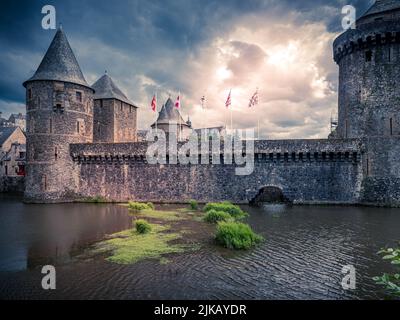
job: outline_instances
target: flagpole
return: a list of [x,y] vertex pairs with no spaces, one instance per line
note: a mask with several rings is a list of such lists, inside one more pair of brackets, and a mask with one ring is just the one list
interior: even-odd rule
[[157,103],[158,99],[157,90],[156,92],[156,111],[155,109],[156,113],[155,111],[156,115],[156,123],[155,121],[156,134],[158,134],[158,108]]
[[233,135],[233,107],[231,104],[230,111],[230,115],[231,129]]
[[179,104],[178,112],[179,116],[179,142],[180,142],[182,138],[181,121],[181,115],[180,111],[181,107],[181,95],[179,90],[179,96],[178,94],[179,102],[178,100]]

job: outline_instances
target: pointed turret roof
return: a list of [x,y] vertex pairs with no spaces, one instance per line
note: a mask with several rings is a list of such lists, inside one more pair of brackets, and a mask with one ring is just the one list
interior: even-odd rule
[[374,4],[367,11],[361,18],[364,18],[371,15],[380,14],[389,11],[393,10],[400,9],[400,0],[376,0]]
[[[184,119],[182,117],[179,111],[175,106],[170,97],[162,107],[159,113],[157,121],[157,124],[167,124],[171,123],[175,124],[188,125]],[[156,125],[154,124],[151,126],[153,127]]]
[[92,85],[92,87],[95,91],[94,99],[116,99],[131,105],[135,107],[135,104],[129,100],[125,94],[119,89],[110,76],[106,73]]
[[90,87],[87,83],[85,79],[78,63],[65,34],[61,27],[59,28],[56,33],[43,59],[34,75],[24,83],[24,87],[29,81],[46,80],[51,80],[67,82],[78,84],[88,87]]

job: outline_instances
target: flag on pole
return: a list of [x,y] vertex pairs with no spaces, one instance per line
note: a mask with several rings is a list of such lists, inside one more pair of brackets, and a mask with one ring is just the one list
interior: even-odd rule
[[152,100],[151,103],[151,108],[153,112],[156,112],[157,110],[157,102],[156,95],[154,95]]
[[258,105],[259,101],[259,97],[258,88],[251,98],[249,104],[249,108],[253,107],[257,105]]
[[180,100],[180,96],[179,94],[175,103],[175,106],[178,110],[180,108],[181,104]]
[[201,99],[200,98],[201,102],[201,105],[204,110],[205,104],[206,99],[204,95],[203,95]]
[[231,96],[231,89],[230,91],[225,104],[226,108],[228,108],[232,105]]

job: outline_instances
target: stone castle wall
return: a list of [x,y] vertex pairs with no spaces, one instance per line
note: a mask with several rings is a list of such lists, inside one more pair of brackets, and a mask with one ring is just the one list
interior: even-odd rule
[[362,177],[361,157],[358,140],[333,140],[286,140],[282,141],[260,141],[255,144],[255,168],[253,174],[246,176],[235,175],[235,165],[184,165],[178,164],[152,165],[147,163],[145,155],[147,143],[107,144],[79,144],[71,145],[71,154],[77,166],[75,173],[79,180],[79,197],[87,197],[102,196],[110,200],[121,201],[131,200],[161,202],[182,202],[193,199],[203,202],[228,200],[239,203],[247,203],[256,197],[261,188],[268,186],[279,187],[290,201],[301,204],[308,203],[330,203],[353,204],[359,201]]

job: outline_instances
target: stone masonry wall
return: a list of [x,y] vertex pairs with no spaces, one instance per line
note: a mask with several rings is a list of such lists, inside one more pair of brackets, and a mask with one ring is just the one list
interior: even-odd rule
[[201,202],[228,200],[238,203],[247,203],[255,197],[262,187],[273,186],[281,188],[286,198],[296,203],[330,203],[353,204],[359,201],[362,177],[361,157],[358,140],[285,140],[283,141],[262,141],[256,143],[255,169],[252,175],[244,176],[236,176],[234,165],[183,165],[179,164],[151,165],[146,162],[145,154],[147,147],[147,143],[121,144],[85,144],[71,145],[71,155],[77,165],[76,174],[79,180],[79,192],[81,197],[103,196],[110,200],[123,201],[129,200],[163,202],[182,202],[192,198]]

